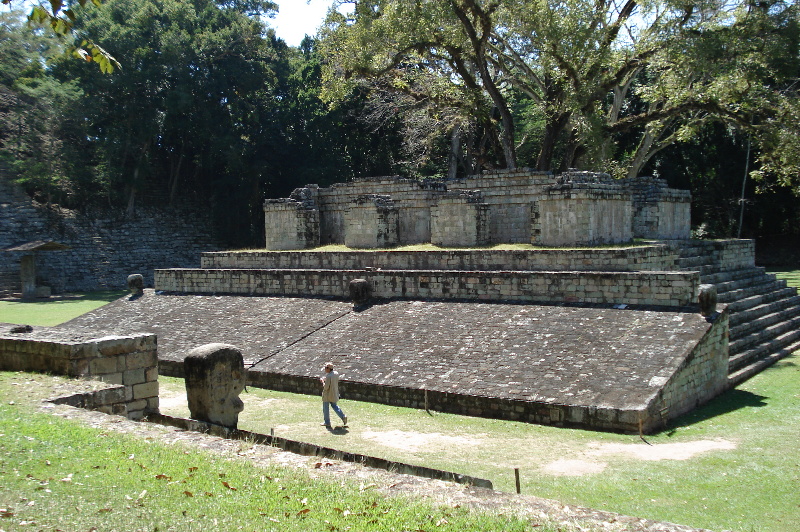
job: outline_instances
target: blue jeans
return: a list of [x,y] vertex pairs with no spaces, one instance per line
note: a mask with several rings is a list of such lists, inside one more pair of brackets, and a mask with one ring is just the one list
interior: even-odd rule
[[338,406],[336,402],[327,402],[323,401],[323,416],[325,425],[331,425],[330,421],[329,406],[333,409],[336,414],[344,421],[345,415],[343,411]]

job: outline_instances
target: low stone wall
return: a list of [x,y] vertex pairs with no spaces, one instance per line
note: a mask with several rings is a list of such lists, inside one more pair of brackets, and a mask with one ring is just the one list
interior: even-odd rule
[[201,255],[201,268],[258,269],[339,269],[354,270],[366,268],[400,270],[457,270],[480,271],[504,270],[525,271],[669,271],[676,270],[677,250],[663,245],[618,248],[591,248],[524,250],[464,250],[442,251],[373,251],[327,252],[316,251],[294,252],[253,251],[239,252],[206,252]]
[[151,412],[158,412],[159,405],[158,366],[156,336],[151,334],[138,334],[127,336],[109,336],[100,338],[60,337],[56,334],[38,333],[0,333],[0,370],[41,372],[93,379],[116,385],[101,393],[96,392],[91,399],[83,398],[84,404],[110,414],[123,415],[131,419],[139,419]]
[[156,289],[169,292],[300,296],[349,298],[349,281],[364,277],[372,286],[372,295],[377,298],[417,298],[496,301],[509,300],[530,302],[686,306],[694,303],[699,284],[699,275],[694,272],[564,272],[526,271],[453,271],[385,270],[375,271],[353,270],[259,270],[221,269],[173,269],[156,271]]
[[728,239],[726,240],[704,240],[676,241],[675,245],[684,247],[691,251],[683,251],[684,256],[692,255],[705,257],[708,264],[714,264],[715,268],[722,271],[746,268],[751,268],[755,266],[755,241],[746,239]]
[[726,308],[716,318],[711,328],[685,359],[681,363],[679,368],[670,376],[655,377],[650,385],[657,386],[664,385],[657,399],[650,405],[651,418],[655,420],[656,414],[665,420],[673,419],[706,403],[726,389],[728,385],[729,345],[729,314]]

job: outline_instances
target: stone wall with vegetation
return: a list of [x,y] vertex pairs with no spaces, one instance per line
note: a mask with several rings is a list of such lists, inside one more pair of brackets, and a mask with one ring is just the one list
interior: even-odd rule
[[[53,241],[68,245],[70,249],[63,251],[36,252],[36,267],[38,284],[51,287],[55,293],[99,289],[121,289],[126,287],[127,275],[134,273],[143,274],[147,285],[152,286],[154,268],[197,266],[201,252],[220,248],[212,237],[210,223],[206,217],[185,209],[170,209],[138,208],[133,216],[125,216],[123,212],[108,212],[89,215],[35,202],[0,174],[0,249],[25,242],[40,241]],[[20,292],[20,263],[23,252],[0,252],[0,290],[7,292]]]
[[52,373],[74,377],[82,377],[117,385],[94,396],[88,404],[92,407],[110,414],[123,415],[131,419],[140,419],[151,412],[158,412],[159,406],[158,365],[156,336],[151,334],[136,334],[128,336],[111,336],[96,338],[75,336],[57,332],[5,333],[0,334],[0,370]]

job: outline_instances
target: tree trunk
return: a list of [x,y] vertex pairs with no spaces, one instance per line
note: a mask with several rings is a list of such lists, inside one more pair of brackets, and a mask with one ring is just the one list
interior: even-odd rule
[[545,128],[542,144],[536,165],[536,169],[542,171],[548,171],[552,170],[552,165],[556,143],[559,137],[569,122],[571,113],[567,112],[563,112],[552,119],[547,121]]
[[461,130],[460,126],[456,126],[452,131],[449,155],[448,160],[448,173],[447,175],[448,179],[455,179],[457,176],[459,158],[461,142]]

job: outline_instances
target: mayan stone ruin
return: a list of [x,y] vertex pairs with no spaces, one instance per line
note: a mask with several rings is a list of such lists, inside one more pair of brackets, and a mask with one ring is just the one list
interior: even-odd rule
[[[80,373],[132,387],[133,404],[109,407],[137,416],[157,410],[155,373],[185,377],[187,355],[203,345],[224,343],[239,347],[248,386],[319,395],[318,369],[329,360],[340,370],[342,398],[525,422],[639,433],[653,432],[800,348],[800,296],[756,264],[753,240],[693,240],[689,238],[689,194],[652,177],[615,181],[602,174],[572,172],[560,176],[514,169],[452,181],[370,178],[324,188],[308,185],[287,198],[265,201],[266,250],[202,252],[199,268],[155,269],[154,288],[146,288],[140,297],[125,297],[46,333],[57,338],[104,338],[110,330],[125,334],[144,331],[158,339],[157,369],[139,366],[140,353],[114,361],[80,361]],[[36,368],[60,368],[74,356],[26,339],[38,334],[8,332],[0,335],[7,363],[21,369],[21,352],[35,353]],[[437,242],[441,249],[411,252],[396,245]],[[347,244],[350,250],[334,251],[314,248],[325,243]],[[509,249],[494,243],[536,244],[527,249]]]
[[[266,317],[260,322],[242,317],[236,335],[247,329],[253,341],[243,349],[249,384],[270,389],[317,394],[315,369],[329,359],[341,370],[345,398],[480,416],[604,430],[652,432],[776,361],[800,341],[796,294],[754,265],[754,243],[748,240],[690,241],[690,194],[651,177],[616,181],[601,173],[570,172],[560,176],[523,170],[490,173],[455,181],[369,178],[322,188],[310,184],[286,198],[265,201],[266,251],[202,253],[200,268],[156,270],[156,290],[175,298],[175,308],[198,304],[198,293],[215,298],[206,309],[208,322],[193,328],[194,332],[244,312]],[[167,349],[203,341],[183,332],[164,339]],[[407,252],[395,246],[429,242],[457,249]],[[164,356],[162,370],[180,376],[181,356]],[[145,306],[162,304],[164,297],[148,292],[141,313],[131,324],[146,321]],[[524,251],[489,247],[496,243],[529,243],[538,246]],[[345,243],[352,251],[316,250],[317,245]]]
[[634,238],[657,239],[688,239],[690,235],[690,193],[686,191],[668,188],[666,181],[650,177],[615,180],[606,174],[574,171],[557,176],[550,173],[521,170],[498,171],[456,180],[433,179],[419,180],[393,177],[361,179],[324,188],[311,185],[295,190],[289,198],[267,200],[264,205],[267,250],[306,249],[333,243],[342,243],[353,248],[385,248],[408,244],[427,243],[451,247],[481,246],[499,243],[528,243],[545,246],[601,245],[629,242]]

